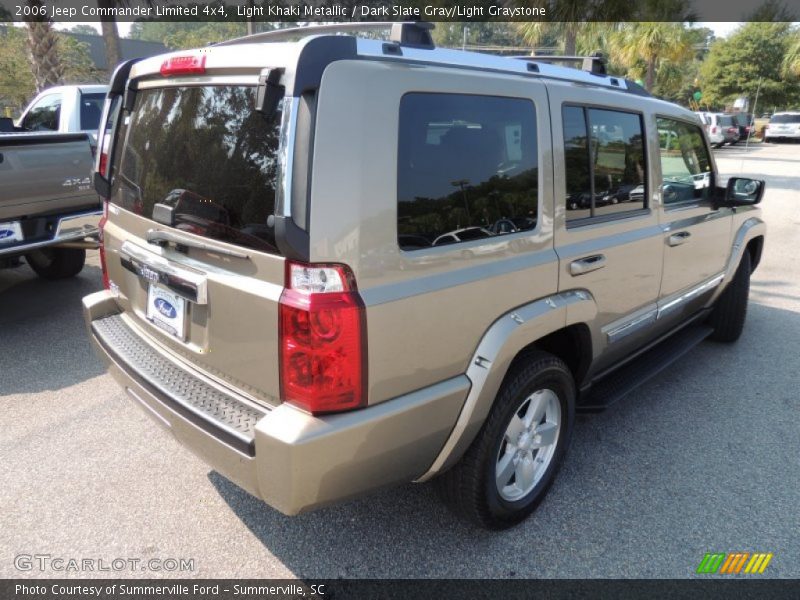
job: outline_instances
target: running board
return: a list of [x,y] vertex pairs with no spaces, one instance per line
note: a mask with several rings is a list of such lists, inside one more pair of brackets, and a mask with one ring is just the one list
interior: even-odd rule
[[593,385],[576,408],[578,413],[595,413],[600,412],[621,399],[679,359],[711,334],[714,330],[706,325],[692,325],[681,330]]

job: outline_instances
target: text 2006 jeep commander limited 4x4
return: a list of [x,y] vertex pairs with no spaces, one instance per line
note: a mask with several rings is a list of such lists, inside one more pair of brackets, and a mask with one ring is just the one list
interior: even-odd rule
[[576,409],[600,409],[706,337],[733,342],[744,327],[750,273],[759,262],[765,231],[758,207],[764,182],[734,178],[722,189],[700,121],[689,110],[655,99],[627,80],[606,75],[601,60],[587,59],[585,69],[434,48],[427,24],[395,24],[389,42],[330,33],[325,26],[305,29],[300,41],[285,41],[298,32],[261,34],[198,50],[123,64],[113,76],[104,112],[112,137],[96,164],[95,188],[108,199],[104,235],[104,290],[84,298],[85,317],[95,345],[131,398],[220,473],[288,515],[390,485],[438,477],[445,500],[459,513],[483,527],[504,528],[526,517],[546,493],[567,450]]

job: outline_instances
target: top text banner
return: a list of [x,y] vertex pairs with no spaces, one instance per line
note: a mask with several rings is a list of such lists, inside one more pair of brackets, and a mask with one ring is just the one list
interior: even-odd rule
[[199,0],[0,0],[0,21],[48,20],[62,22],[97,22],[102,20],[133,21],[143,20],[224,22],[229,21],[281,22],[288,23],[363,21],[373,20],[384,21],[418,20],[435,21],[593,21],[614,22],[637,21],[711,21],[796,20],[795,1],[788,5],[779,0],[766,0],[762,3],[754,0],[667,0],[663,2],[632,2],[628,0],[510,0],[467,1],[447,0]]

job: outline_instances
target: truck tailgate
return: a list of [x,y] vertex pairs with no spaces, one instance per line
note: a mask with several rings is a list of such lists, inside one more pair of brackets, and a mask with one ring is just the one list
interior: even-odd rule
[[91,184],[90,175],[93,160],[89,137],[83,133],[77,134],[23,133],[23,134],[0,134],[0,217],[0,221],[15,220],[48,214],[73,212],[82,209],[100,207],[100,201]]

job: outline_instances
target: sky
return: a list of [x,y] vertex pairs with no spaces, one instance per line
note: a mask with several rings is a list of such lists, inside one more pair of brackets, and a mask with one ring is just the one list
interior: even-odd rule
[[[742,24],[738,22],[697,22],[696,27],[707,27],[713,30],[716,37],[725,37],[740,25]],[[89,25],[100,31],[99,23],[93,22],[88,22],[84,23],[78,22],[55,22],[54,24],[57,29],[68,29],[76,25]],[[131,22],[117,22],[119,32],[122,37],[127,37],[132,24]]]

